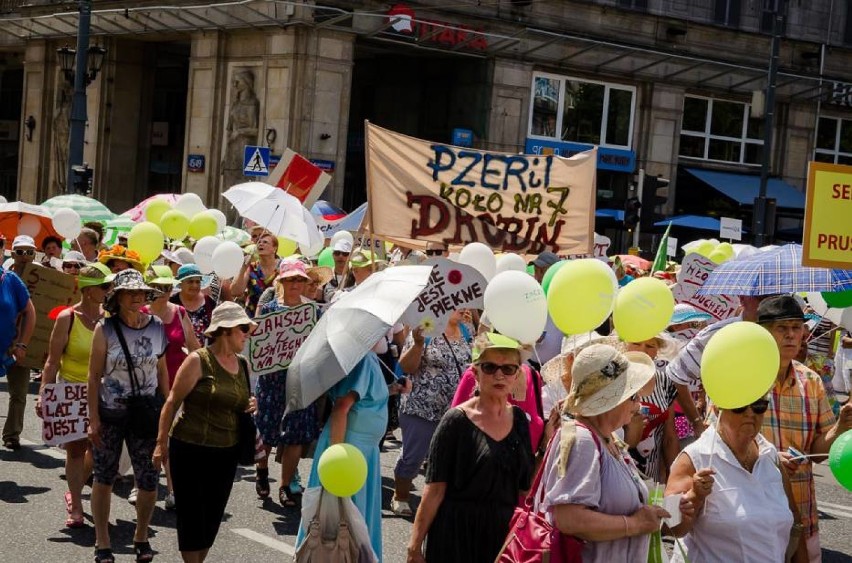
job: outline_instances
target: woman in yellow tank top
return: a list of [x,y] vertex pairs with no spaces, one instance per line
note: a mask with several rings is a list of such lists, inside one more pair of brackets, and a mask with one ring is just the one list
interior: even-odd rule
[[[36,414],[41,417],[41,398],[47,384],[60,383],[86,383],[94,328],[104,315],[101,306],[110,287],[112,276],[108,268],[100,263],[81,268],[77,282],[82,301],[58,314],[51,336],[48,357],[43,371],[40,390],[36,403]],[[81,497],[82,488],[92,471],[92,457],[88,438],[64,444],[66,455],[65,469],[68,487],[65,497],[67,516],[64,525],[70,529],[85,526]]]

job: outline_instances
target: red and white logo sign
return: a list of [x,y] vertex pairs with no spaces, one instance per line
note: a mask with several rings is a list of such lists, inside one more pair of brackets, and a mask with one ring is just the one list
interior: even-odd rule
[[483,51],[488,47],[485,35],[479,30],[475,30],[469,26],[421,18],[416,18],[414,10],[406,4],[395,4],[388,12],[388,18],[391,28],[398,33],[414,37],[421,41],[439,44],[452,47],[459,45],[468,49]]

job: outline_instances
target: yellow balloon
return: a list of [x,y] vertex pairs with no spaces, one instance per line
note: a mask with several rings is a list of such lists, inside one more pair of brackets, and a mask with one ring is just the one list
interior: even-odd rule
[[339,497],[349,497],[357,493],[365,484],[368,471],[366,459],[360,450],[351,444],[342,443],[330,446],[325,450],[319,459],[317,469],[319,478],[322,485],[329,493]]
[[726,325],[711,337],[703,353],[701,361],[701,380],[707,394],[715,405],[723,409],[732,409],[747,405],[764,396],[772,386],[780,365],[780,356],[778,347],[774,338],[766,329],[756,323],[741,321]]
[[282,258],[290,256],[296,251],[298,247],[298,243],[294,241],[287,239],[283,237],[278,237],[278,244],[277,255]]
[[550,282],[547,298],[548,311],[556,326],[565,334],[579,334],[591,331],[601,325],[611,313],[615,294],[616,283],[613,272],[601,261],[594,259],[581,259],[567,262],[556,273]]
[[674,310],[675,301],[672,292],[664,282],[655,278],[644,277],[634,280],[620,289],[616,297],[613,312],[613,322],[620,338],[627,342],[641,342],[654,337],[668,326]]
[[717,264],[721,264],[731,258],[727,255],[722,251],[717,248],[710,253],[707,257],[712,261]]
[[715,248],[714,244],[709,241],[704,241],[695,248],[693,252],[697,253],[705,257],[709,257],[709,256]]
[[218,229],[218,224],[215,216],[206,211],[196,214],[190,221],[188,227],[188,233],[193,239],[198,240],[206,236],[216,236]]
[[733,258],[736,254],[734,248],[731,243],[726,242],[722,242],[716,247],[714,251],[722,253],[728,259]]
[[128,249],[137,252],[141,260],[144,264],[149,264],[159,257],[164,248],[164,238],[163,233],[158,226],[150,222],[143,222],[134,226],[128,235]]
[[160,226],[164,234],[171,239],[176,240],[181,240],[186,237],[190,223],[189,219],[183,212],[173,209],[164,213],[160,220]]
[[146,205],[145,212],[144,212],[146,220],[155,224],[159,224],[163,214],[170,210],[172,208],[168,201],[161,199],[155,199]]

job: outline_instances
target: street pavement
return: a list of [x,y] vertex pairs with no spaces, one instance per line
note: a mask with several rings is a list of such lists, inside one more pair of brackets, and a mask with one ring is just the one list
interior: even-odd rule
[[[21,450],[16,452],[0,449],[0,562],[87,562],[93,560],[94,532],[88,507],[89,487],[84,488],[84,505],[88,527],[77,530],[64,529],[64,451],[41,445],[39,420],[34,414],[32,393],[29,399]],[[219,534],[208,558],[210,562],[291,561],[300,514],[294,509],[282,508],[277,502],[278,479],[272,485],[274,499],[258,500],[254,492],[253,469],[240,468]],[[824,562],[852,562],[852,494],[835,483],[827,466],[817,466],[817,493],[820,509]],[[383,521],[384,562],[396,563],[405,562],[405,550],[411,527],[411,520],[393,515],[389,510],[393,467],[400,444],[389,442],[381,456],[384,489],[383,500]],[[131,487],[130,483],[117,483],[112,499],[111,528],[113,548],[119,561],[133,561],[132,546],[135,510],[126,500]],[[158,553],[156,561],[180,562],[175,531],[175,514],[163,509],[164,481],[151,526],[151,545]],[[5,380],[0,379],[0,423],[4,423],[8,404]],[[307,459],[300,463],[300,473],[306,482],[312,460]],[[421,475],[415,482],[415,497],[423,488],[423,479]],[[281,467],[272,463],[271,473],[274,477]],[[38,387],[32,384],[31,393]]]

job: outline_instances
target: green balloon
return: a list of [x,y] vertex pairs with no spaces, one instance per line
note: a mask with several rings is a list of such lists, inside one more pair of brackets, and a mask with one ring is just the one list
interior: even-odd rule
[[834,441],[830,449],[829,456],[829,465],[833,475],[840,485],[852,492],[852,429],[844,433]]
[[846,290],[848,291],[836,292],[824,292],[821,294],[823,298],[830,307],[837,308],[846,308],[852,306],[852,290]]
[[532,264],[528,264],[526,268],[526,272],[530,275],[534,276],[535,274],[535,270],[533,265]]
[[325,247],[320,253],[318,257],[318,266],[324,266],[334,268],[333,252],[331,247]]
[[546,296],[547,295],[553,278],[558,271],[566,264],[568,263],[568,260],[562,260],[550,266],[545,273],[542,279],[542,288]]

